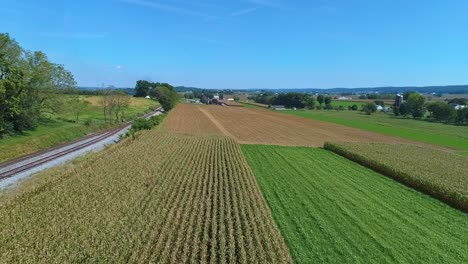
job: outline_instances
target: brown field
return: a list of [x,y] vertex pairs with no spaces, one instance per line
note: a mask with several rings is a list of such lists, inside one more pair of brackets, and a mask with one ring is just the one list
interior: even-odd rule
[[178,133],[199,134],[223,134],[230,137],[235,138],[238,142],[246,144],[270,144],[290,146],[308,146],[321,147],[326,141],[337,142],[370,142],[405,143],[422,144],[411,141],[356,129],[335,124],[298,117],[261,109],[213,106],[187,105],[179,105],[175,111],[169,115],[168,122],[170,131]]
[[169,115],[165,122],[171,131],[186,134],[192,134],[196,135],[205,134],[214,134],[221,135],[223,134],[216,126],[212,121],[205,117],[203,113],[198,105],[184,104],[179,104]]

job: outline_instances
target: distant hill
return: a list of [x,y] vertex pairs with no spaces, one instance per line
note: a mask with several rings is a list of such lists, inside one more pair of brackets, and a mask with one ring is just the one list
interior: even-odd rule
[[343,94],[376,93],[402,93],[408,91],[412,91],[422,93],[431,93],[460,94],[464,94],[468,93],[468,85],[450,85],[446,86],[427,86],[421,87],[413,86],[391,87],[384,87],[362,88],[335,88],[323,89],[317,88],[293,89],[260,89],[266,91],[273,91],[281,93],[288,92],[315,93]]
[[[284,88],[276,89],[260,88],[238,89],[210,89],[193,87],[179,86],[175,87],[177,92],[184,92],[208,90],[214,92],[223,92],[227,94],[235,92],[255,92],[268,91],[278,93],[296,92],[303,93],[339,94],[355,94],[378,93],[402,93],[406,91],[412,91],[422,93],[431,93],[454,94],[468,94],[468,85],[448,85],[446,86],[411,86],[391,87],[393,86],[385,87],[374,87],[352,88],[324,88],[326,89],[318,88]],[[87,91],[94,91],[104,89],[99,87],[79,87],[80,90]],[[129,94],[134,94],[134,88],[116,88],[123,90]]]
[[386,87],[374,87],[352,88],[328,88],[324,89],[320,88],[285,88],[275,89],[261,88],[239,89],[210,89],[191,87],[179,86],[175,88],[177,92],[202,91],[202,90],[238,92],[256,92],[267,91],[279,93],[295,92],[304,93],[340,94],[354,94],[377,93],[402,93],[407,91],[411,91],[423,93],[433,93],[456,94],[468,94],[468,85],[450,85],[446,86],[426,86],[420,87],[416,86]]

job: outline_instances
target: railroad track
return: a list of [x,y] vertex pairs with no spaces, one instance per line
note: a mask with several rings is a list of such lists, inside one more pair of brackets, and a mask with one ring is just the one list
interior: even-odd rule
[[[47,152],[43,153],[30,155],[29,157],[24,157],[19,160],[15,160],[4,166],[0,166],[0,180],[7,178],[41,165],[58,158],[85,148],[101,141],[113,135],[131,124],[127,123],[115,128],[93,136],[83,140],[70,144],[72,147],[63,146],[62,148],[56,148],[52,151],[48,150]],[[16,164],[21,163],[18,165]]]
[[[131,126],[132,122],[127,122],[117,127],[104,131],[91,134],[80,139],[45,150],[41,151],[13,160],[2,163],[0,163],[0,180],[11,177],[15,175],[29,170],[47,163],[61,157],[93,145],[114,135],[127,127]],[[162,112],[162,108],[158,108],[156,111],[145,115],[143,118],[147,119],[154,115]]]

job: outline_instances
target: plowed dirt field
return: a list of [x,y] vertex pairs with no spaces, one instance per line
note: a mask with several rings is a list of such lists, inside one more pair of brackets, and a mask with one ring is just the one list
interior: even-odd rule
[[313,120],[289,115],[267,110],[247,108],[214,106],[180,104],[169,116],[168,121],[169,130],[176,133],[199,134],[222,134],[231,137],[244,144],[271,144],[289,146],[304,146],[321,147],[326,141],[337,142],[375,142],[398,143],[405,143],[422,144],[416,142],[365,131],[326,122]]

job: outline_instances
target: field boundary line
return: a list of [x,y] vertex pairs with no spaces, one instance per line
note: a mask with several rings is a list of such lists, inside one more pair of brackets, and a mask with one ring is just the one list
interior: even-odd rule
[[222,126],[222,124],[217,121],[213,116],[204,109],[201,107],[199,107],[199,110],[206,115],[209,120],[213,122],[218,129],[225,135],[232,138],[236,139],[237,142],[237,138],[233,135],[226,129]]

